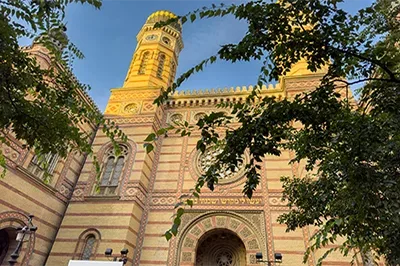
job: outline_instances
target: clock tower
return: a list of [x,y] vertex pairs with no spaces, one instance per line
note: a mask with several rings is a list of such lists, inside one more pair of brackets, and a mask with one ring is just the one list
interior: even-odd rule
[[123,88],[137,88],[150,87],[165,88],[171,85],[176,74],[179,53],[183,48],[183,44],[181,35],[182,31],[182,25],[178,22],[159,28],[154,27],[157,22],[164,21],[177,17],[171,12],[163,10],[155,12],[149,16],[144,25],[137,36],[137,46],[135,51],[124,83]]

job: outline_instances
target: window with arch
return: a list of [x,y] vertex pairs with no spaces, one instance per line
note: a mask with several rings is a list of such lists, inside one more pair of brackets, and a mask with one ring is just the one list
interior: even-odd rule
[[162,78],[162,75],[163,71],[166,58],[167,57],[163,54],[160,54],[158,59],[159,61],[158,67],[157,70],[157,76],[158,78]]
[[82,251],[81,260],[90,260],[90,259],[92,256],[94,248],[96,241],[96,237],[92,234],[91,234],[87,236],[85,240],[83,249]]
[[176,64],[172,61],[171,60],[170,74],[169,81],[169,85],[173,85],[172,84],[174,80],[174,77],[176,69]]
[[[38,178],[45,179],[45,174],[47,170],[47,175],[52,175],[56,167],[59,160],[59,156],[57,154],[49,153],[48,153],[43,155],[39,155],[35,154],[30,163],[28,166],[28,171],[29,171],[35,176]],[[46,180],[49,181],[51,180]]]
[[77,244],[72,259],[77,260],[96,260],[97,250],[101,240],[101,235],[99,231],[97,229],[93,228],[89,228],[82,232],[79,236]]
[[148,61],[150,57],[150,53],[151,52],[147,51],[143,53],[142,59],[139,69],[138,74],[145,74],[146,69]]
[[112,146],[105,155],[105,159],[103,162],[104,165],[102,175],[100,180],[99,189],[98,193],[104,195],[111,195],[116,194],[119,183],[124,167],[125,163],[127,159],[129,150],[127,146],[121,144],[119,146],[120,150],[118,155]]

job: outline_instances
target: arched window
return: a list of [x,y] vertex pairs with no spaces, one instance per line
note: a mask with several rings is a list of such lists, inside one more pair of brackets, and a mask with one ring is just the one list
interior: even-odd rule
[[84,247],[82,251],[81,261],[82,260],[90,260],[91,256],[92,258],[93,251],[96,241],[95,235],[91,234],[87,236],[85,240]]
[[111,195],[116,193],[126,160],[128,156],[128,148],[124,145],[120,145],[120,151],[117,155],[112,147],[106,154],[104,162],[104,167],[99,186],[99,194],[106,195]]
[[47,174],[52,175],[55,169],[59,159],[59,157],[57,154],[47,153],[48,154],[40,155],[34,155],[28,167],[28,171],[29,171],[35,176],[39,178],[44,178],[44,176],[47,169]]
[[174,80],[175,73],[176,69],[176,66],[174,62],[172,60],[170,70],[169,85],[170,86],[171,86]]
[[158,78],[162,78],[162,75],[164,67],[166,56],[164,54],[160,54],[158,59],[159,61],[158,67],[157,70],[157,76]]
[[92,228],[89,228],[82,232],[79,237],[72,259],[75,260],[96,260],[97,251],[101,240],[101,236],[100,232],[96,229]]
[[147,64],[150,56],[150,51],[149,53],[148,51],[144,53],[142,59],[139,69],[138,74],[145,74]]

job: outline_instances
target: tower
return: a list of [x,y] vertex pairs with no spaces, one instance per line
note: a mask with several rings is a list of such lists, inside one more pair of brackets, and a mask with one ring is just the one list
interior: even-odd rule
[[67,265],[70,259],[81,260],[107,260],[103,252],[108,248],[112,248],[116,254],[123,249],[128,249],[128,266],[136,259],[140,257],[139,243],[143,243],[143,231],[147,222],[151,194],[154,184],[155,169],[157,165],[156,151],[160,150],[161,143],[157,143],[154,152],[147,154],[143,146],[143,141],[149,133],[158,130],[165,121],[165,108],[153,104],[154,99],[159,96],[161,88],[166,88],[172,83],[175,77],[179,53],[183,47],[181,35],[181,24],[175,23],[158,28],[154,27],[156,23],[176,17],[173,13],[166,11],[157,11],[149,16],[137,36],[137,45],[122,87],[111,89],[111,94],[104,115],[106,119],[110,119],[122,128],[129,140],[125,143],[120,143],[122,152],[118,155],[114,153],[111,143],[100,128],[97,133],[93,142],[93,150],[101,165],[101,172],[98,181],[92,158],[88,158],[83,166],[68,209],[58,233],[46,265]]
[[124,83],[123,88],[144,87],[168,87],[172,83],[175,76],[178,62],[178,57],[180,52],[183,48],[183,44],[181,35],[182,31],[181,24],[177,22],[160,28],[154,27],[157,22],[164,21],[176,17],[172,12],[164,11],[158,11],[150,15],[141,29],[137,36],[137,46],[135,51]]
[[[148,134],[174,122],[186,121],[193,126],[203,116],[217,110],[218,103],[242,101],[252,93],[253,87],[244,87],[213,89],[173,93],[164,106],[154,106],[153,101],[160,93],[160,88],[169,86],[174,78],[179,54],[183,47],[180,24],[173,24],[159,28],[154,28],[155,23],[175,17],[173,13],[166,11],[157,11],[149,16],[137,37],[137,45],[123,87],[113,89],[104,116],[115,122],[128,137],[128,141],[121,144],[121,153],[116,155],[109,140],[100,129],[93,142],[93,150],[101,166],[100,180],[96,180],[96,171],[90,158],[84,163],[67,209],[46,265],[68,265],[68,260],[108,260],[103,251],[112,248],[117,256],[119,251],[129,249],[127,265],[140,266],[167,265],[172,266],[219,265],[238,265],[255,266],[260,265],[256,258],[256,253],[262,252],[267,260],[273,261],[275,252],[284,254],[285,266],[301,265],[312,228],[304,228],[287,234],[284,227],[277,222],[277,217],[288,209],[281,200],[282,194],[281,176],[300,176],[304,171],[304,164],[289,164],[293,158],[293,154],[285,150],[279,157],[268,155],[259,164],[261,168],[260,186],[254,193],[252,199],[243,198],[242,190],[245,179],[245,165],[250,163],[249,153],[244,154],[243,164],[233,171],[221,169],[218,175],[219,181],[213,192],[203,189],[200,199],[194,199],[192,208],[188,208],[182,218],[179,234],[168,242],[161,236],[171,225],[176,203],[193,188],[199,176],[207,170],[216,153],[210,148],[203,154],[195,148],[201,132],[194,130],[190,136],[182,136],[174,131],[158,138],[151,153],[146,153],[143,144]],[[315,88],[323,74],[309,72],[302,60],[276,85],[263,86],[261,92],[263,96],[292,97],[298,93]],[[347,260],[333,254],[328,265],[348,265]],[[308,265],[316,265],[313,253]],[[95,191],[96,182],[101,189]]]

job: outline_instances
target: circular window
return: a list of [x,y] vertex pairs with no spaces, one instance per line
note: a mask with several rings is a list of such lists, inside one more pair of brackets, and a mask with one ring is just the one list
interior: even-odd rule
[[131,103],[127,105],[126,105],[124,109],[125,112],[128,113],[138,113],[139,109],[139,105],[136,103]]
[[151,34],[153,35],[148,35],[146,38],[146,40],[152,41],[150,40],[156,40],[157,39],[157,35]]
[[166,45],[170,45],[171,41],[169,38],[165,37],[162,38],[163,43],[168,44]]
[[216,261],[218,266],[229,266],[233,265],[233,254],[231,252],[227,251],[223,251],[217,255],[217,257]]
[[[222,148],[209,147],[211,148],[206,149],[204,153],[201,153],[201,151],[196,151],[193,162],[194,166],[194,170],[196,178],[201,175],[205,173],[216,161],[216,157],[222,152]],[[238,165],[233,169],[229,168],[225,165],[221,165],[220,168],[216,173],[219,180],[218,184],[224,184],[231,183],[240,179],[243,175],[245,170],[245,166],[248,160],[247,153],[243,157],[243,161],[238,163]]]
[[172,116],[171,114],[170,121],[170,122],[174,123],[178,123],[182,121],[183,119],[183,115],[181,114],[173,114]]

